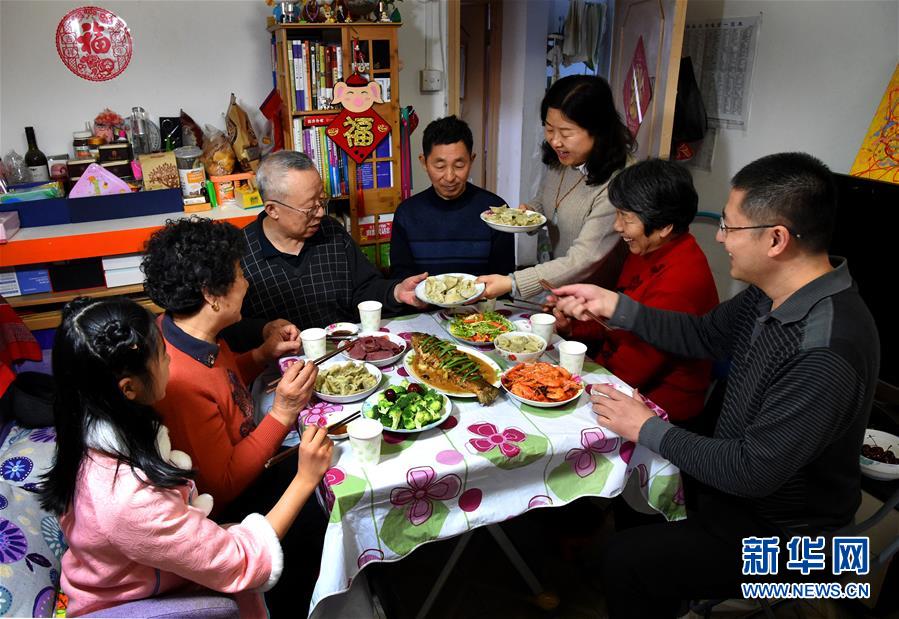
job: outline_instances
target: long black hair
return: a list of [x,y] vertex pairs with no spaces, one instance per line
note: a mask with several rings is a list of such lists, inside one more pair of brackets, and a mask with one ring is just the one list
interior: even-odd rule
[[148,366],[160,353],[164,344],[153,317],[146,309],[126,298],[95,299],[80,297],[65,305],[62,312],[62,323],[56,334],[53,349],[52,366],[56,387],[54,413],[57,436],[57,452],[53,468],[45,475],[41,493],[41,502],[44,509],[57,514],[63,513],[72,502],[81,462],[87,451],[86,436],[95,422],[106,422],[115,431],[120,447],[113,455],[121,463],[142,470],[150,484],[166,488],[177,487],[193,477],[193,473],[171,465],[160,456],[156,444],[157,433],[161,423],[159,416],[151,407],[125,398],[118,381],[127,376],[138,377],[145,385],[152,386]]
[[[549,108],[557,109],[567,118],[588,132],[594,139],[594,146],[586,161],[587,185],[603,184],[618,170],[625,166],[628,156],[635,148],[635,141],[627,127],[621,120],[615,108],[611,88],[602,77],[583,75],[572,75],[558,80],[549,88],[541,104],[541,122],[545,124]],[[561,163],[552,147],[545,140],[542,145],[542,163],[551,167],[559,167]]]

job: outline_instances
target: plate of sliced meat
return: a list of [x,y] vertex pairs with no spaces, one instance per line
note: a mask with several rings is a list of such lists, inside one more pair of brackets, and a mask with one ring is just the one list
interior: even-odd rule
[[348,358],[369,363],[377,367],[385,367],[398,361],[406,351],[407,347],[406,341],[397,335],[380,332],[362,332],[350,348],[342,354]]

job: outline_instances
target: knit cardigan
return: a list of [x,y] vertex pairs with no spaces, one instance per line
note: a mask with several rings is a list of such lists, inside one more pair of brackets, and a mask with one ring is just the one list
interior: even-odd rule
[[[553,260],[517,271],[513,274],[519,295],[526,298],[536,295],[542,290],[538,280],[544,279],[556,286],[589,281],[603,259],[615,246],[620,237],[613,229],[616,210],[608,199],[608,182],[598,185],[587,185],[580,171],[566,166],[547,167],[541,189],[535,198],[528,203],[528,208],[547,216]],[[553,224],[557,193],[559,198],[565,196],[558,207],[557,224]]]

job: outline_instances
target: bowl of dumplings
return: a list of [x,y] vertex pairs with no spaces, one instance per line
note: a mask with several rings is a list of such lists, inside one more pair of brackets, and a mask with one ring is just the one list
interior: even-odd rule
[[536,211],[515,209],[503,205],[498,207],[491,207],[480,215],[481,220],[485,222],[489,227],[502,232],[511,233],[523,233],[532,232],[542,227],[546,222],[546,217]]
[[474,275],[459,273],[450,273],[445,275],[430,276],[416,286],[415,291],[416,297],[423,302],[444,308],[462,305],[479,297],[484,291],[486,287],[484,283],[477,283]]
[[535,334],[523,331],[512,331],[497,336],[493,342],[495,348],[500,355],[507,360],[516,363],[537,361],[547,349],[547,343],[545,339]]

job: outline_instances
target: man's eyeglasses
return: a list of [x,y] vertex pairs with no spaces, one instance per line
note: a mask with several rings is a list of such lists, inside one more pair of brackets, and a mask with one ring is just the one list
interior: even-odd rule
[[795,232],[787,227],[780,224],[752,225],[754,226],[730,226],[726,225],[722,218],[719,222],[718,227],[724,237],[730,232],[735,231],[757,229],[766,229],[781,226],[785,228],[791,235],[798,239],[801,238],[801,234]]
[[327,212],[330,201],[328,197],[321,197],[313,207],[303,209],[291,206],[285,203],[275,199],[269,199],[268,202],[274,202],[284,207],[302,214],[308,219],[311,219],[320,208],[326,212]]

